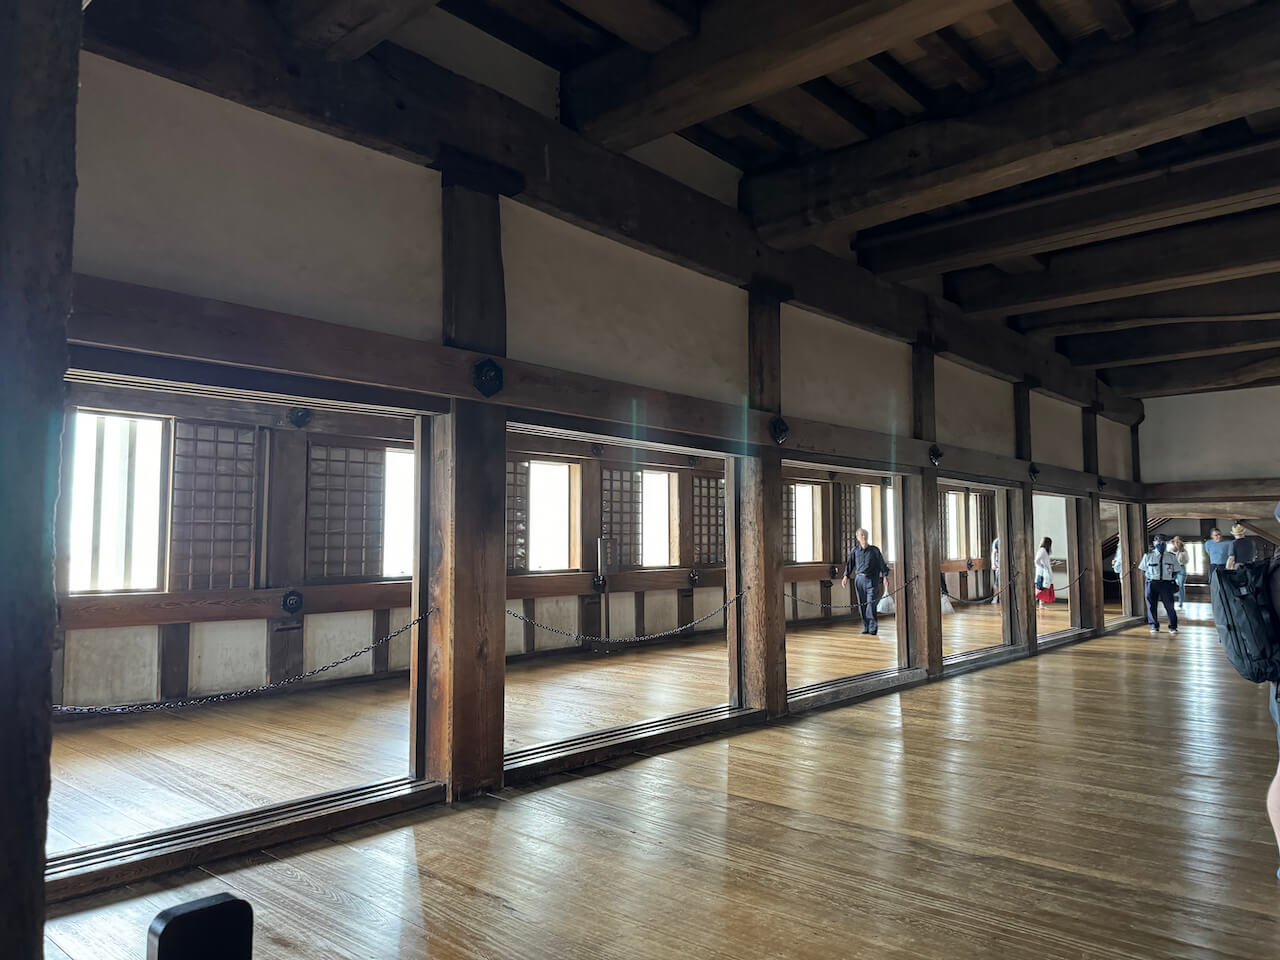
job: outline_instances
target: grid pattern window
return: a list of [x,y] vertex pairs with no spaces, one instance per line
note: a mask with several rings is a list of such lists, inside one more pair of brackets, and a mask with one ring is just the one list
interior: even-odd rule
[[524,571],[528,569],[529,471],[529,461],[508,461],[506,463],[506,551],[508,571]]
[[857,494],[858,488],[856,484],[841,482],[839,486],[840,490],[840,526],[841,556],[846,559],[851,553],[856,540],[857,518]]
[[716,566],[725,564],[725,479],[695,474],[693,478],[693,507],[694,563],[703,566]]
[[619,563],[624,567],[640,566],[643,562],[642,539],[643,516],[642,509],[643,471],[627,469],[603,469],[601,473],[602,510],[601,514],[602,536],[616,539],[619,551]]
[[313,580],[379,578],[382,574],[385,449],[311,442],[309,456],[307,514],[307,577]]
[[784,486],[783,513],[783,532],[784,562],[791,563],[796,562],[796,484],[787,482]]
[[70,536],[68,565],[70,591],[161,590],[161,519],[163,507],[165,422],[159,419],[103,415],[79,410],[74,421],[74,450],[72,462]]
[[249,427],[177,419],[174,424],[172,515],[170,539],[170,589],[177,591],[248,588],[253,585],[254,535],[253,525],[257,493],[256,429]]

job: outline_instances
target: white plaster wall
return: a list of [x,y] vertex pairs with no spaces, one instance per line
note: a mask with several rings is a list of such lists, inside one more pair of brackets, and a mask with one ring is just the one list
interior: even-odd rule
[[[412,643],[411,638],[412,631],[408,631],[389,642],[388,667],[389,671],[405,670],[409,669]],[[411,608],[407,607],[393,608],[389,611],[389,628],[392,633],[408,624],[411,618]]]
[[781,307],[781,366],[783,414],[900,435],[911,432],[911,347],[786,304]]
[[[340,658],[370,643],[373,638],[373,610],[304,615],[303,623],[303,667],[305,672]],[[339,678],[368,675],[372,673],[372,656],[366,655],[318,675],[314,681],[334,680]]]
[[1099,470],[1102,475],[1124,479],[1132,479],[1132,449],[1130,427],[1105,418],[1098,417]]
[[680,625],[678,607],[678,591],[671,590],[649,591],[644,593],[644,634],[649,635],[673,629]]
[[434,172],[87,53],[81,57],[74,268],[80,272],[422,339],[439,339],[441,328],[441,250],[440,177]]
[[159,699],[159,627],[149,626],[92,629],[67,631],[65,641],[63,702],[70,705],[96,706],[124,703],[151,702]]
[[1280,385],[1250,389],[1148,399],[1144,401],[1146,416],[1139,429],[1142,478],[1145,482],[1276,477],[1280,472]]
[[[630,637],[636,635],[635,622],[635,595],[632,591],[623,593],[611,593],[607,595],[609,627],[606,636],[617,638]],[[605,617],[605,613],[602,606],[601,619],[603,631]]]
[[417,53],[455,73],[494,89],[549,117],[559,118],[559,73],[554,69],[500,41],[476,27],[434,6],[430,10],[401,27],[391,38],[393,42]]
[[263,620],[192,623],[190,627],[188,679],[189,691],[193,696],[252,688],[267,683],[268,622]]
[[735,167],[676,134],[670,134],[626,152],[628,156],[672,178],[729,206],[737,208],[738,188],[742,173]]
[[1030,396],[1032,451],[1034,460],[1076,470],[1083,470],[1083,435],[1082,412],[1079,407],[1033,391]]
[[[504,617],[506,621],[505,634],[505,651],[507,656],[524,653],[524,623],[508,615]],[[523,600],[517,599],[507,601],[506,607],[507,611],[523,615]]]
[[[1068,537],[1067,522],[1067,502],[1065,498],[1051,495],[1033,494],[1034,533],[1033,558],[1043,537],[1048,536],[1054,541],[1050,556],[1056,560],[1067,561],[1070,541]],[[1068,571],[1065,566],[1060,570],[1054,569],[1054,586],[1060,588],[1069,583]]]
[[801,602],[797,603],[800,620],[813,619],[820,619],[830,615],[830,611],[819,606],[812,605],[821,603],[821,587],[817,581],[795,583],[795,594]]
[[[535,619],[540,623],[576,634],[579,629],[579,601],[577,596],[554,598],[539,598],[534,600]],[[576,640],[545,630],[537,629],[535,633],[535,649],[554,649],[579,646]]]
[[504,198],[501,208],[505,281],[508,303],[508,353],[512,358],[714,400],[739,403],[746,394],[747,292],[632,249]]
[[[706,588],[695,588],[693,592],[694,606],[694,619],[699,618],[722,606],[726,600],[724,588],[720,587],[710,587]],[[696,630],[701,631],[725,629],[725,614],[721,612],[698,626]]]
[[953,444],[1000,455],[1013,456],[1016,450],[1013,416],[1013,384],[977,372],[954,362],[940,358],[935,361],[935,383],[937,434],[940,445]]

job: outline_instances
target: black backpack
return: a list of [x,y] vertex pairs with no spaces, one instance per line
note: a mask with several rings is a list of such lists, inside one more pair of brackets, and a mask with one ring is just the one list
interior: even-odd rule
[[1231,663],[1244,678],[1256,683],[1280,681],[1280,617],[1274,604],[1273,590],[1280,594],[1280,556],[1273,559],[1238,565],[1235,569],[1212,569],[1210,582],[1213,614],[1225,654]]

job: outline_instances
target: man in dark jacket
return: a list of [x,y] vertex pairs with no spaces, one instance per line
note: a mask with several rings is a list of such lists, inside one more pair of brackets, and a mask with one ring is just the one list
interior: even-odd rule
[[879,548],[868,543],[869,535],[867,530],[860,528],[855,533],[856,542],[846,562],[841,585],[847,588],[850,576],[854,576],[855,590],[864,625],[863,633],[873,635],[878,633],[878,622],[876,616],[876,606],[884,579],[890,572]]

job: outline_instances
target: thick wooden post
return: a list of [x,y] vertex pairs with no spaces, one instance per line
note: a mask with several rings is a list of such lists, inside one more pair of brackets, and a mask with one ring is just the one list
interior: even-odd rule
[[[904,582],[912,581],[906,592],[908,642],[911,666],[926,668],[931,677],[940,675],[942,670],[941,566],[942,559],[941,514],[937,469],[923,468],[918,476],[908,476],[903,479],[902,507],[904,532],[903,571]],[[936,441],[935,357],[932,345],[916,342],[912,352],[913,428],[915,439]]]
[[1130,585],[1129,591],[1131,608],[1126,610],[1126,614],[1132,616],[1146,616],[1145,585],[1145,578],[1137,562],[1146,552],[1146,505],[1137,503],[1129,505],[1127,527],[1129,534],[1122,560],[1124,565],[1122,575],[1128,578]]
[[[1130,429],[1131,435],[1131,447],[1132,479],[1136,482],[1142,482],[1142,478],[1140,458],[1140,443],[1139,424],[1133,424]],[[1145,519],[1144,521],[1144,531],[1145,529]]]
[[1086,611],[1085,585],[1079,578],[1082,570],[1083,538],[1081,531],[1084,524],[1084,504],[1080,498],[1068,497],[1065,502],[1066,506],[1066,534],[1070,541],[1067,545],[1067,579],[1069,586],[1065,592],[1069,603],[1069,621],[1071,629],[1077,629],[1087,624]]
[[1081,626],[1101,630],[1104,621],[1103,560],[1101,553],[1101,530],[1100,497],[1095,493],[1078,500],[1078,539],[1082,572],[1080,584],[1080,594],[1082,602]]
[[[726,467],[727,569],[728,592],[731,597],[745,587],[751,588],[729,617],[736,623],[728,630],[730,646],[731,688],[736,681],[738,705],[766,710],[774,717],[786,714],[785,614],[783,604],[782,509],[783,489],[780,449],[762,448],[747,456],[735,457]],[[749,287],[748,322],[748,401],[751,408],[781,415],[780,303],[790,294],[765,279],[759,279]]]
[[1085,473],[1095,474],[1099,473],[1098,430],[1098,414],[1096,408],[1085,408],[1081,410],[1082,424],[1082,468]]
[[50,782],[50,708],[51,644],[56,627],[54,583],[55,507],[59,494],[66,358],[65,327],[71,304],[71,255],[75,197],[75,118],[81,17],[79,3],[68,0],[11,0],[0,15],[0,414],[0,664],[0,898],[0,941],[8,958],[31,960],[43,956],[45,842]]
[[1017,573],[1011,587],[1005,594],[1006,616],[1013,619],[1011,631],[1015,643],[1025,644],[1031,654],[1037,653],[1037,616],[1034,592],[1034,560],[1037,542],[1035,538],[1032,483],[1027,482],[1009,493],[1010,508],[1011,550],[1008,558],[1010,574]]
[[[446,783],[451,800],[502,786],[505,652],[505,410],[500,405],[455,398],[448,413],[435,417],[431,425],[428,549],[425,564],[419,559],[417,580],[428,579],[427,596],[437,611],[429,620],[423,763],[427,776]],[[443,190],[444,344],[501,356],[506,354],[506,315],[498,190],[486,189],[484,171],[463,162],[460,175],[446,165]],[[415,583],[415,598],[421,595],[420,583]]]
[[1015,443],[1015,455],[1018,459],[1029,460],[1033,459],[1030,405],[1030,396],[1031,384],[1025,380],[1014,384],[1013,392]]

